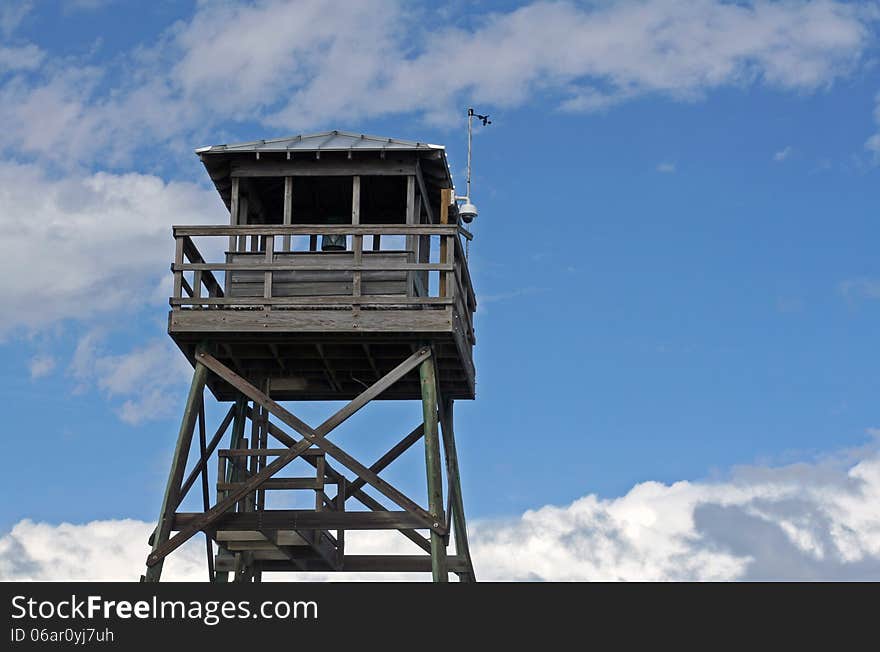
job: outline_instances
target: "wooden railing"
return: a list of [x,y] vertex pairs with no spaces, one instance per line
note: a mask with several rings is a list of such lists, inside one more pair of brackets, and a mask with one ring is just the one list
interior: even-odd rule
[[[468,337],[473,340],[472,315],[476,302],[457,225],[442,224],[420,225],[300,225],[174,226],[175,258],[171,268],[174,275],[174,288],[170,303],[173,309],[227,309],[246,308],[267,310],[305,308],[428,308],[454,305],[464,321]],[[350,235],[351,247],[345,252],[291,251],[291,238],[306,235],[311,242],[324,235]],[[381,236],[404,236],[410,250],[363,250],[365,236],[372,236],[377,243]],[[208,262],[193,241],[212,238],[211,251],[224,251],[222,261]],[[439,240],[440,260],[431,263],[431,240]],[[399,282],[376,282],[373,278],[399,278]],[[322,293],[321,287],[332,287],[332,292]],[[396,275],[380,276],[393,271]],[[342,282],[326,282],[342,278]]]

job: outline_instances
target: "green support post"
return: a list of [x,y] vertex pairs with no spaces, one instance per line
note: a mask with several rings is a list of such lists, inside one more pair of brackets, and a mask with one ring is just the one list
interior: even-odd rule
[[453,529],[457,556],[467,558],[468,571],[458,573],[461,582],[475,582],[476,580],[469,548],[458,461],[454,435],[453,423],[454,419],[452,399],[443,400],[442,422],[442,432],[447,464],[448,487],[452,500]]
[[[433,360],[427,357],[419,366],[423,409],[425,451],[429,511],[438,524],[444,521],[443,508],[442,482],[438,428],[438,413],[436,379]],[[448,582],[448,569],[444,537],[431,530],[431,553],[433,582]]]
[[[169,540],[188,454],[191,446],[193,435],[207,377],[208,369],[198,361],[197,355],[192,382],[185,407],[174,454],[153,543],[152,551]],[[156,582],[160,580],[164,559],[148,567],[143,578],[145,582]],[[197,352],[202,349],[198,346]]]
[[[232,428],[229,448],[234,449],[239,448],[245,431],[247,410],[247,398],[240,394],[236,399],[236,403]],[[237,475],[236,468],[233,464],[229,464],[226,477],[224,482],[233,482],[238,480]],[[214,582],[225,583],[229,581],[229,573],[226,571],[222,572],[216,571]],[[223,545],[218,543],[218,549],[226,549]],[[218,491],[217,501],[219,502],[221,498]],[[222,481],[218,477],[218,482]]]

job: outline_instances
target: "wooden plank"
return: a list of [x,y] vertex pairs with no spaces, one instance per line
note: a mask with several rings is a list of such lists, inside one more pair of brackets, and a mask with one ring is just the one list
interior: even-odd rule
[[[337,296],[307,296],[273,297],[269,302],[275,306],[339,306],[356,305],[385,306],[390,308],[397,307],[401,309],[431,305],[435,306],[442,305],[449,306],[454,304],[458,300],[448,297],[408,297],[397,295],[370,295],[359,297],[353,297],[345,295]],[[203,298],[199,300],[199,305],[210,306],[259,306],[267,302],[263,297],[247,297],[237,296],[214,299]],[[171,305],[186,306],[195,303],[191,298],[183,298],[170,300]]]
[[[427,555],[344,555],[340,569],[345,572],[431,572],[431,558]],[[267,572],[290,572],[294,571],[317,572],[324,572],[328,570],[322,559],[314,558],[300,558],[300,566],[294,566],[290,561],[268,560],[262,563],[262,569]],[[451,555],[448,559],[449,570],[453,572],[459,572],[467,570],[466,560]],[[230,560],[217,558],[217,569],[231,569]]]
[[[230,512],[204,526],[218,531],[245,530],[259,530],[263,532],[271,530],[321,530],[334,529],[357,530],[373,530],[426,527],[423,522],[417,515],[407,511],[361,512],[328,510],[317,512],[313,510],[264,510],[260,512]],[[173,527],[178,533],[187,531],[196,525],[202,526],[202,513],[178,513],[174,516]]]
[[[261,488],[267,490],[313,490],[323,488],[324,484],[319,482],[316,478],[270,478],[261,485]],[[217,485],[218,490],[226,491],[234,489],[242,483],[234,483],[222,482]]]
[[232,161],[230,173],[232,179],[244,177],[327,176],[390,176],[411,175],[415,173],[415,160],[392,159],[359,161],[346,159],[342,160],[323,159],[313,160],[302,159],[287,161]]
[[367,256],[365,263],[363,258],[359,261],[338,261],[334,263],[320,264],[302,264],[279,262],[265,262],[251,261],[247,262],[205,263],[185,263],[172,265],[172,271],[213,270],[217,271],[262,272],[270,271],[277,272],[354,272],[387,271],[454,271],[453,263],[445,262],[400,262],[393,260],[379,261]]
[[232,235],[248,236],[253,235],[259,236],[270,235],[282,236],[287,235],[357,235],[405,235],[409,234],[420,235],[457,235],[457,226],[453,224],[439,225],[416,224],[412,225],[391,224],[333,225],[322,224],[266,225],[254,224],[250,225],[233,227],[222,225],[172,225],[173,237],[223,236]]
[[328,331],[340,331],[365,333],[418,332],[422,333],[437,332],[449,333],[453,329],[451,307],[440,310],[412,310],[364,311],[357,318],[349,311],[306,310],[265,312],[261,311],[198,311],[182,310],[171,313],[169,333],[224,333],[228,332],[273,333],[324,333]]
[[[278,456],[282,455],[288,451],[289,448],[267,448],[245,449],[221,449],[217,451],[219,457],[241,457],[264,456]],[[301,456],[306,457],[310,456],[314,457],[326,455],[323,451],[317,448],[313,448],[302,451]],[[250,407],[248,410],[251,413]]]

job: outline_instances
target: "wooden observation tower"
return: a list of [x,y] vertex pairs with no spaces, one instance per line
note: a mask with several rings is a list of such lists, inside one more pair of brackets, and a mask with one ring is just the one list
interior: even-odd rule
[[[175,254],[168,333],[195,367],[157,526],[152,536],[144,581],[159,581],[165,557],[201,531],[206,539],[208,573],[212,581],[258,581],[268,571],[432,571],[434,581],[446,581],[451,571],[464,581],[476,580],[469,552],[453,427],[454,400],[475,398],[473,313],[476,307],[463,240],[471,238],[461,219],[443,146],[335,131],[286,139],[202,148],[196,151],[230,212],[229,225],[174,226]],[[334,430],[374,400],[420,400],[421,420],[399,442],[370,461],[361,462],[332,441]],[[428,505],[422,505],[379,476],[386,467],[421,439],[424,445]],[[349,530],[396,530],[422,550],[413,555],[350,555],[344,541]],[[289,401],[348,401],[319,425],[309,425],[295,415]],[[204,396],[206,387],[218,402],[231,404],[209,439]],[[203,512],[178,512],[186,494],[200,484]],[[310,509],[278,509],[304,493]],[[217,468],[215,491],[209,484],[209,469]],[[361,431],[359,445],[369,444],[371,433]]]

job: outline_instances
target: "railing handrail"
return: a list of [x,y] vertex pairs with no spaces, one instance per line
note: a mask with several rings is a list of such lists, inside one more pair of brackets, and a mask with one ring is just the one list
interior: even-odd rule
[[[198,225],[176,225],[172,227],[176,245],[175,260],[170,267],[175,276],[174,291],[169,303],[175,311],[187,306],[198,309],[262,306],[267,312],[273,308],[310,306],[314,308],[348,306],[357,311],[359,306],[411,306],[430,307],[459,306],[469,338],[473,341],[473,323],[471,313],[476,304],[459,228],[457,224],[397,224]],[[352,294],[319,296],[274,296],[273,279],[276,272],[345,272],[352,275]],[[374,253],[395,253],[389,250],[363,250],[363,237],[379,235],[420,236],[440,236],[440,260],[436,262],[410,260],[373,258]],[[362,273],[396,271],[409,273],[408,288],[415,274],[439,273],[438,296],[427,296],[419,293],[402,295],[365,295],[361,293]],[[340,252],[354,254],[348,258],[335,256],[325,262],[305,258],[295,263],[300,254],[315,254],[313,239],[311,251],[291,251],[288,236],[315,236],[319,235],[345,235],[353,237],[351,250]],[[226,288],[232,272],[261,272],[264,276],[264,296],[242,296],[228,297],[214,276],[215,271],[225,273]],[[232,248],[219,262],[207,262],[191,238],[198,237],[228,237]],[[253,260],[239,261],[230,258],[229,254],[253,254]],[[250,250],[244,250],[241,237],[252,240]],[[194,274],[192,287],[183,276],[184,272]],[[282,239],[282,250],[275,249],[278,237]],[[201,290],[204,284],[207,297]]]
[[385,224],[301,225],[172,225],[173,237],[224,236],[241,236],[245,235],[262,236],[308,235],[458,235],[458,226],[453,224],[421,224],[417,225],[395,224]]

